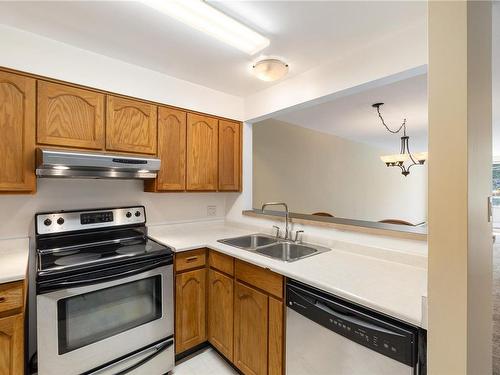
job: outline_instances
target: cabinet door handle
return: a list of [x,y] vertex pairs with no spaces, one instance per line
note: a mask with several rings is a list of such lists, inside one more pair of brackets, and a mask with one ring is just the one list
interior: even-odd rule
[[199,258],[197,256],[194,256],[186,258],[186,262],[190,263],[191,262],[195,261]]

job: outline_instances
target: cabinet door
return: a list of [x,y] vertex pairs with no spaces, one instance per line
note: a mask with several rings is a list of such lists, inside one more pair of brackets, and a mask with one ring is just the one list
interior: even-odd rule
[[185,190],[186,145],[186,112],[163,107],[159,107],[158,112],[158,155],[161,159],[161,168],[158,173],[157,182],[157,190],[161,191],[176,190]]
[[209,273],[209,295],[208,334],[210,343],[224,355],[228,360],[232,361],[233,357],[233,279],[222,274],[210,268]]
[[23,313],[0,319],[0,375],[22,375],[24,372],[24,325]]
[[59,84],[42,81],[38,81],[38,110],[37,133],[37,142],[41,144],[91,149],[103,149],[104,145],[104,94]]
[[36,80],[29,78],[0,71],[0,187],[0,191],[21,192],[34,192],[36,188],[35,167],[34,157],[35,153],[35,102]]
[[246,286],[236,281],[235,291],[234,314],[234,363],[245,375],[263,375],[267,374],[268,363],[267,359],[268,351],[268,296],[252,288]]
[[175,336],[176,354],[180,353],[197,345],[207,340],[206,331],[206,269],[199,269],[176,275],[176,313]]
[[112,96],[107,96],[106,124],[106,150],[134,153],[156,154],[157,136],[157,107],[148,103]]
[[217,188],[217,170],[218,128],[218,120],[214,118],[188,113],[187,120],[187,190],[215,191]]
[[218,187],[220,191],[236,191],[240,190],[241,172],[241,125],[238,123],[220,120],[219,123],[219,170]]
[[268,375],[283,375],[283,309],[283,303],[275,298],[269,297],[269,356]]

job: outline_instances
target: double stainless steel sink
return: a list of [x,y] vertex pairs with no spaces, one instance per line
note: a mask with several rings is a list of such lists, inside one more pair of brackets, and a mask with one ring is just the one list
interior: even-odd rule
[[271,258],[281,260],[287,262],[291,262],[331,250],[328,248],[316,245],[295,242],[279,238],[264,234],[252,234],[250,235],[218,240],[218,242],[249,251]]

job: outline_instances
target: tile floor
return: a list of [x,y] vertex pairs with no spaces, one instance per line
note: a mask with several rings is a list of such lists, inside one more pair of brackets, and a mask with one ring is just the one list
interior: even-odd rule
[[188,357],[177,364],[172,372],[172,375],[237,375],[237,372],[229,365],[211,348],[207,348],[191,357]]

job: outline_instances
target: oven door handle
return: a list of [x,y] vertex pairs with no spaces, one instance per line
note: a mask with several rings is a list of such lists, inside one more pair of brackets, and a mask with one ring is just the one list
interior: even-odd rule
[[141,267],[117,273],[113,273],[109,275],[96,277],[95,278],[74,280],[72,281],[61,281],[57,280],[51,281],[38,285],[38,293],[44,293],[60,289],[65,289],[72,288],[109,281],[115,280],[130,276],[136,275],[159,267],[163,265],[168,265],[172,263],[171,259],[165,259],[153,262]]

